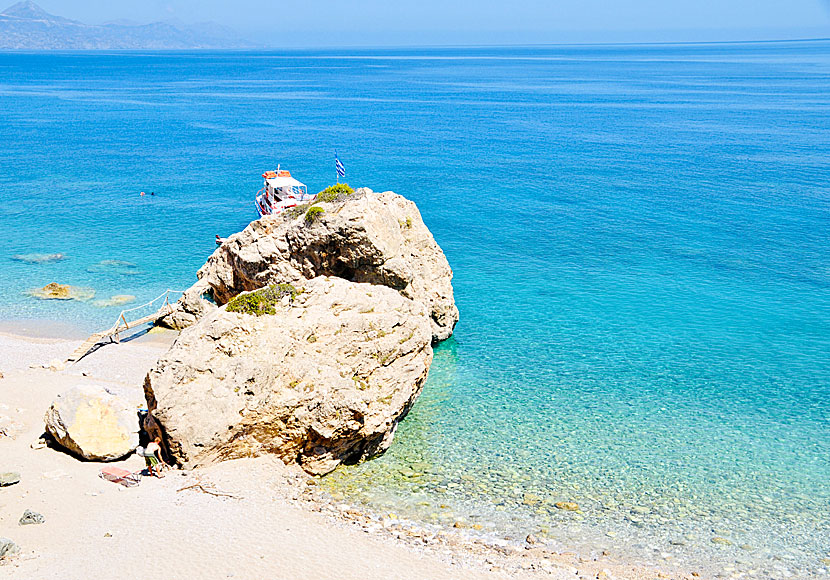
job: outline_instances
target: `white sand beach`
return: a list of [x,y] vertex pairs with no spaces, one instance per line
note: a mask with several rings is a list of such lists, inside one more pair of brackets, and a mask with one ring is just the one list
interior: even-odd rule
[[[0,333],[0,412],[11,426],[8,437],[0,435],[0,472],[20,472],[21,482],[0,489],[0,536],[13,539],[21,553],[0,563],[0,578],[74,579],[141,575],[168,579],[183,578],[399,579],[404,578],[578,578],[688,578],[692,576],[625,565],[625,554],[611,554],[587,562],[575,554],[547,551],[542,544],[514,546],[464,535],[462,531],[449,530],[437,533],[397,519],[394,514],[367,514],[352,506],[331,502],[310,477],[270,457],[237,460],[194,471],[169,470],[163,479],[143,477],[139,486],[129,489],[98,478],[101,463],[82,461],[58,449],[35,444],[44,430],[43,415],[56,395],[71,386],[95,381],[140,391],[145,373],[175,338],[173,331],[152,332],[136,340],[105,346],[67,369],[49,370],[50,361],[64,359],[81,340],[44,338],[42,327],[32,337]],[[17,521],[27,508],[45,515],[44,524],[21,526]],[[143,460],[135,455],[114,464],[136,472],[143,467]]]

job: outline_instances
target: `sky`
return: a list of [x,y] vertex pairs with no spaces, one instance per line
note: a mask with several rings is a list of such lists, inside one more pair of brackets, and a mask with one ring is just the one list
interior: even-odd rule
[[174,19],[194,22],[213,21],[228,25],[250,37],[273,40],[273,44],[332,45],[428,44],[523,44],[569,42],[671,42],[727,40],[752,40],[830,37],[830,0],[698,0],[682,2],[673,0],[449,0],[250,0],[36,0],[44,9],[55,14],[91,23],[125,19],[143,23],[157,20]]

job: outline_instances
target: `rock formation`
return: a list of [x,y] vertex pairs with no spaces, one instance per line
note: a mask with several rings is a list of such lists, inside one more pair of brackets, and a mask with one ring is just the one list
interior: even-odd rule
[[175,328],[183,328],[240,293],[279,283],[297,284],[318,276],[335,276],[351,281],[387,286],[424,305],[431,319],[433,341],[444,340],[450,336],[458,319],[451,282],[452,272],[444,254],[423,222],[415,204],[392,192],[377,193],[367,189],[359,189],[353,194],[331,202],[321,202],[314,205],[318,209],[312,224],[303,208],[255,221],[241,232],[231,236],[215,251],[198,273],[199,281],[185,293],[175,313],[164,321]]
[[85,459],[106,461],[119,459],[132,452],[139,443],[138,433],[139,429],[137,410],[143,403],[140,398],[135,398],[106,386],[85,385],[72,388],[58,396],[46,413],[44,420],[47,432],[64,448]]
[[41,288],[30,289],[27,293],[34,297],[46,300],[76,300],[85,301],[94,297],[95,293],[94,289],[83,287],[79,287],[52,282]]
[[[384,451],[391,443],[395,428],[420,393],[432,359],[432,329],[424,305],[386,286],[352,282],[338,277],[315,277],[263,306],[260,316],[214,308],[186,330],[145,379],[145,394],[151,413],[160,424],[174,460],[188,466],[263,453],[274,453],[287,462],[298,462],[308,473],[325,474],[344,461],[356,461]],[[415,207],[394,195],[368,196],[318,228],[305,229],[279,220],[260,220],[231,240],[203,269],[202,277],[214,285],[217,298],[224,302],[240,289],[261,285],[272,279],[301,278],[317,270],[336,269],[342,274],[353,267],[351,278],[399,277],[404,267],[383,266],[395,257],[391,241],[371,256],[364,252],[382,245],[378,238],[371,244],[372,219],[383,219],[370,208],[381,199],[398,204],[420,223]],[[440,291],[433,292],[412,273],[404,287],[430,304],[452,310],[448,267],[437,249],[434,269],[446,268]],[[410,239],[404,226],[395,225],[397,252],[418,244],[435,246],[421,224]],[[264,290],[236,297],[229,307],[262,299]],[[368,208],[369,221],[352,220],[360,208]],[[351,235],[364,241],[351,243],[344,236]],[[393,229],[388,222],[376,228]]]

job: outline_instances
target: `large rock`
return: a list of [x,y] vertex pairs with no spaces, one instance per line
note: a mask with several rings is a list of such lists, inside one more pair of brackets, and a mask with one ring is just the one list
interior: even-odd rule
[[[268,216],[253,222],[241,232],[231,236],[219,247],[198,272],[199,281],[185,293],[176,312],[165,321],[173,327],[182,328],[240,293],[276,283],[296,283],[322,275],[339,277],[351,281],[387,286],[424,305],[431,319],[433,341],[440,341],[450,337],[459,315],[453,299],[452,271],[441,249],[424,223],[416,204],[392,192],[377,193],[364,188],[337,201],[315,204],[324,210],[310,224],[301,210],[273,217]],[[215,304],[205,299],[208,295]]]
[[388,287],[350,282],[336,277],[319,277],[303,283],[301,293],[277,300],[273,313],[257,316],[216,309],[182,332],[170,350],[145,379],[145,394],[150,411],[163,428],[170,453],[177,462],[192,467],[214,461],[267,453],[276,454],[287,463],[298,462],[308,473],[328,473],[342,461],[357,461],[384,451],[390,445],[398,421],[405,415],[421,391],[432,359],[430,320],[421,303],[410,300]]
[[132,452],[139,443],[138,433],[139,429],[137,409],[144,404],[139,395],[117,390],[110,386],[96,385],[75,386],[57,397],[45,415],[46,431],[63,447],[85,459],[107,461],[119,459]]

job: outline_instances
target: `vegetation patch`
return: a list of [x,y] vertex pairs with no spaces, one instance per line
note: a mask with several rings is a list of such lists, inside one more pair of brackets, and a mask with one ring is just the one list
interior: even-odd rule
[[238,295],[228,302],[226,310],[230,312],[234,312],[259,316],[264,314],[268,314],[272,315],[276,313],[275,306],[286,296],[290,297],[291,302],[300,292],[295,287],[290,284],[275,284],[247,294]]
[[326,188],[317,194],[315,201],[315,203],[322,202],[332,202],[340,200],[353,193],[355,190],[345,183],[339,183]]
[[305,214],[305,220],[307,224],[312,224],[316,221],[325,210],[318,206],[309,207]]
[[290,220],[294,219],[306,213],[307,210],[310,206],[310,204],[301,204],[296,206],[286,209],[281,215]]

